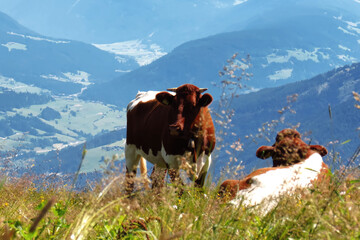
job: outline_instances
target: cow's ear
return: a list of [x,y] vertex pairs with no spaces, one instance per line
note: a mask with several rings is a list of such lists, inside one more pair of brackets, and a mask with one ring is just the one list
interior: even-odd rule
[[167,92],[161,92],[156,95],[156,100],[165,105],[171,105],[173,101],[174,97],[173,95]]
[[274,147],[270,146],[261,146],[256,152],[256,156],[261,159],[266,159],[272,156],[274,151]]
[[328,155],[327,154],[328,152],[326,148],[320,145],[310,145],[310,149],[311,149],[317,152],[322,156]]
[[199,104],[201,107],[205,107],[209,105],[213,100],[213,98],[210,94],[206,93],[204,95],[203,94],[199,100]]

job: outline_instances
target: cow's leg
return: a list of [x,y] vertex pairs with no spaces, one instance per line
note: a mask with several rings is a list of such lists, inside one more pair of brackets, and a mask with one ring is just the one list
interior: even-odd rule
[[149,189],[149,182],[150,182],[147,176],[147,166],[146,161],[142,156],[140,159],[140,171],[142,179],[144,186],[145,189]]
[[161,168],[156,165],[154,165],[153,170],[151,174],[150,178],[152,182],[152,188],[162,188],[164,185],[164,180],[166,175],[167,169],[165,168]]
[[134,179],[136,175],[137,167],[139,163],[141,156],[137,154],[136,153],[136,147],[131,145],[126,145],[125,148],[126,171],[125,182],[125,189],[127,194],[128,194],[132,193],[135,184]]
[[198,157],[197,162],[197,178],[195,181],[195,186],[202,187],[203,187],[205,182],[207,173],[210,167],[211,161],[211,155],[208,155],[204,152]]

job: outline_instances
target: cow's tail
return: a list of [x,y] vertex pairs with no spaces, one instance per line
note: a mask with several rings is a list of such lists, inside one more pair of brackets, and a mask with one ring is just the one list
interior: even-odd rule
[[147,175],[147,166],[146,161],[142,156],[140,159],[140,171],[144,186],[145,189],[149,189],[149,185],[150,181]]

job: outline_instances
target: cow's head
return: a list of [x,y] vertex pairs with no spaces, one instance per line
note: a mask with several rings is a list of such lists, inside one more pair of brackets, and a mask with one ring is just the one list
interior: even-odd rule
[[189,84],[185,84],[177,88],[167,89],[169,91],[175,92],[175,95],[171,94],[167,92],[161,92],[156,95],[156,99],[162,104],[169,106],[171,109],[169,119],[169,127],[170,135],[175,136],[183,136],[187,137],[190,131],[190,128],[194,120],[198,114],[201,107],[206,107],[211,103],[213,99],[211,95],[206,93],[202,94],[206,89],[197,87],[193,85]]
[[277,134],[276,141],[272,146],[262,146],[257,150],[256,155],[259,158],[264,159],[272,157],[274,167],[281,166],[286,166],[294,164],[302,161],[308,158],[314,151],[319,153],[321,156],[325,156],[327,153],[327,149],[320,145],[309,145],[302,141],[301,137],[298,131],[291,129],[284,129]]

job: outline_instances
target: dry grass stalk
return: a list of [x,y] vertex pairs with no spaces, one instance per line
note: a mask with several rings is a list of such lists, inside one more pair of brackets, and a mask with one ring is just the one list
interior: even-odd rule
[[39,215],[35,218],[33,223],[30,228],[29,232],[31,233],[35,232],[36,229],[39,223],[44,217],[45,215],[50,209],[55,202],[55,197],[52,197],[44,207],[41,211]]

